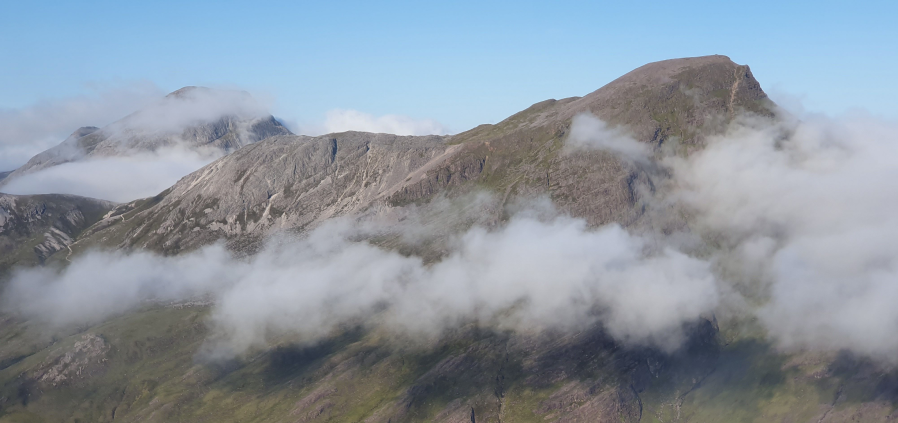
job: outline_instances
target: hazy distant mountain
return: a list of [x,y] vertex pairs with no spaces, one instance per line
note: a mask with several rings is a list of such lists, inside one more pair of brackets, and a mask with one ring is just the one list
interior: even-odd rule
[[276,120],[246,92],[212,89],[201,87],[186,87],[171,93],[156,103],[102,128],[92,127],[80,127],[60,144],[35,156],[24,165],[8,174],[0,183],[7,183],[20,176],[65,163],[93,158],[119,156],[157,151],[166,148],[181,147],[210,153],[231,151],[274,135],[289,135],[289,131]]

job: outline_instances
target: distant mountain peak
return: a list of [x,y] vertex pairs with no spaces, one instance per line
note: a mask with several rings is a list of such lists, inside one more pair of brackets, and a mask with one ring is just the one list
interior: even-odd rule
[[25,165],[9,173],[0,183],[4,186],[22,175],[91,156],[126,156],[135,153],[153,151],[168,147],[181,146],[191,149],[202,149],[207,152],[217,150],[226,153],[271,136],[291,134],[289,130],[272,117],[265,106],[257,101],[247,91],[190,86],[186,86],[171,93],[148,106],[102,128],[87,126],[79,128],[61,143],[31,158]]
[[85,126],[79,128],[73,132],[70,136],[71,137],[79,138],[90,134],[99,130],[100,128],[93,126]]
[[174,98],[182,97],[190,93],[200,90],[208,90],[208,88],[199,86],[185,86],[166,95],[166,97],[176,97]]
[[193,99],[212,96],[218,97],[219,96],[234,97],[248,101],[255,101],[249,92],[242,90],[219,88],[213,88],[201,86],[185,86],[166,95],[164,99],[174,99],[178,100],[185,99]]

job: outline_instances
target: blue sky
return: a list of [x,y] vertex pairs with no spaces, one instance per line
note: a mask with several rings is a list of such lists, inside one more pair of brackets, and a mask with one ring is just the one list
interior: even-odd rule
[[328,109],[352,109],[375,115],[393,114],[435,119],[456,133],[482,123],[493,123],[540,100],[587,94],[628,71],[647,62],[685,56],[725,54],[738,63],[749,65],[766,90],[775,97],[782,92],[801,99],[808,110],[837,114],[858,106],[888,118],[898,117],[898,85],[893,74],[898,62],[898,2],[769,1],[591,2],[486,2],[323,2],[141,1],[29,2],[0,0],[0,108],[18,109],[46,100],[147,81],[168,92],[186,85],[235,86],[275,98],[275,115],[303,124],[322,121]]

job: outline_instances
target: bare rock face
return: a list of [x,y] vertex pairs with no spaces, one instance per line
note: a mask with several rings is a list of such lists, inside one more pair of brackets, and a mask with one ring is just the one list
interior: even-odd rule
[[110,350],[109,344],[101,337],[91,333],[83,335],[70,349],[50,356],[31,376],[40,385],[59,386],[65,384],[70,384],[78,380],[87,378],[102,369],[107,361],[107,355]]
[[296,136],[275,137],[239,150],[186,177],[158,197],[121,206],[91,230],[91,237],[115,237],[128,246],[138,246],[173,252],[202,245],[220,237],[261,237],[275,230],[311,226],[331,217],[358,212],[377,202],[383,201],[415,177],[422,177],[426,171],[452,154],[458,148],[447,144],[444,136],[417,137],[349,132],[318,137]]
[[77,196],[52,194],[25,196],[4,194],[0,193],[0,271],[13,264],[23,265],[42,262],[55,252],[66,249],[83,230],[101,219],[115,204],[110,202]]
[[275,135],[290,135],[289,131],[255,102],[247,92],[216,90],[199,87],[186,87],[170,94],[152,106],[132,114],[103,128],[83,127],[74,132],[60,144],[35,156],[24,165],[0,179],[0,184],[8,182],[20,176],[64,163],[98,157],[119,156],[157,151],[166,148],[179,147],[213,153],[218,152],[229,152],[244,146]]
[[391,209],[428,201],[435,195],[452,195],[483,189],[489,190],[503,203],[516,196],[550,196],[561,209],[594,225],[616,222],[630,226],[644,219],[639,196],[655,190],[654,175],[642,165],[624,161],[605,151],[589,151],[570,154],[564,150],[574,115],[591,113],[656,149],[667,143],[677,144],[683,154],[702,145],[705,136],[719,132],[737,114],[745,111],[772,117],[774,108],[746,66],[737,65],[723,55],[662,61],[643,66],[584,97],[543,101],[495,125],[484,125],[451,137],[404,137],[353,132],[316,137],[278,136],[237,151],[182,179],[170,189],[156,197],[124,205],[90,231],[90,238],[121,247],[144,247],[171,253],[196,247],[221,238],[262,238],[275,229],[308,229],[328,218],[365,211]]

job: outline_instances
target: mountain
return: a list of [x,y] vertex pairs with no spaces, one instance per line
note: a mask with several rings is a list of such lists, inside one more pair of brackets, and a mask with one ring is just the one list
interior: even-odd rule
[[42,263],[52,254],[65,249],[80,235],[83,230],[97,222],[114,207],[114,203],[88,198],[66,195],[43,195],[23,196],[4,194],[0,193],[0,254],[0,273],[13,265],[23,266]]
[[[72,328],[51,338],[40,336],[33,323],[14,316],[0,314],[0,421],[169,421],[536,422],[891,421],[898,398],[898,373],[849,353],[779,352],[750,321],[725,327],[712,315],[688,324],[685,343],[674,352],[619,342],[599,324],[579,331],[512,331],[469,323],[422,344],[405,344],[373,328],[348,323],[313,345],[278,338],[273,345],[224,362],[205,362],[197,355],[216,334],[206,323],[212,312],[208,302],[200,300],[165,304],[153,303],[95,325]],[[644,65],[586,96],[541,102],[495,125],[484,125],[454,136],[411,137],[353,132],[312,137],[280,134],[243,147],[191,174],[155,197],[97,209],[92,226],[73,236],[72,253],[49,256],[60,266],[92,247],[156,251],[172,257],[224,239],[233,250],[253,255],[260,243],[280,232],[306,232],[338,216],[394,222],[421,216],[448,237],[475,224],[500,225],[515,200],[548,196],[560,210],[598,226],[614,221],[636,231],[648,226],[664,229],[688,224],[688,216],[658,217],[646,211],[647,196],[663,195],[666,175],[648,161],[628,160],[604,151],[569,151],[572,123],[580,113],[591,113],[641,143],[652,154],[692,154],[743,111],[774,119],[778,113],[748,69],[721,55],[664,61]],[[440,254],[440,243],[408,246],[401,240],[372,237],[369,242],[427,259]],[[652,307],[649,291],[636,307]],[[488,191],[482,203],[472,197]]]
[[629,226],[637,223],[643,215],[638,205],[640,187],[652,184],[644,166],[623,161],[610,153],[599,151],[565,154],[562,149],[574,116],[589,112],[632,133],[635,139],[657,149],[674,142],[684,151],[699,147],[707,135],[721,132],[738,110],[773,116],[773,106],[747,67],[734,64],[725,55],[653,62],[637,69],[586,96],[541,102],[495,125],[484,125],[454,136],[401,137],[392,135],[351,132],[314,137],[298,136],[277,136],[231,154],[188,176],[158,196],[120,206],[111,217],[92,228],[85,244],[101,237],[107,245],[148,248],[169,252],[188,250],[224,237],[238,243],[263,238],[275,231],[311,227],[331,217],[425,202],[439,194],[457,195],[475,189],[487,188],[503,202],[517,196],[549,195],[559,208],[596,226],[615,221]]
[[288,130],[269,114],[247,93],[240,91],[219,90],[200,87],[185,87],[169,94],[164,98],[148,107],[104,127],[83,127],[76,130],[60,144],[36,155],[24,165],[8,174],[0,182],[0,186],[24,175],[64,163],[101,157],[120,156],[157,151],[164,148],[182,147],[211,153],[228,152],[271,136],[291,134]]

